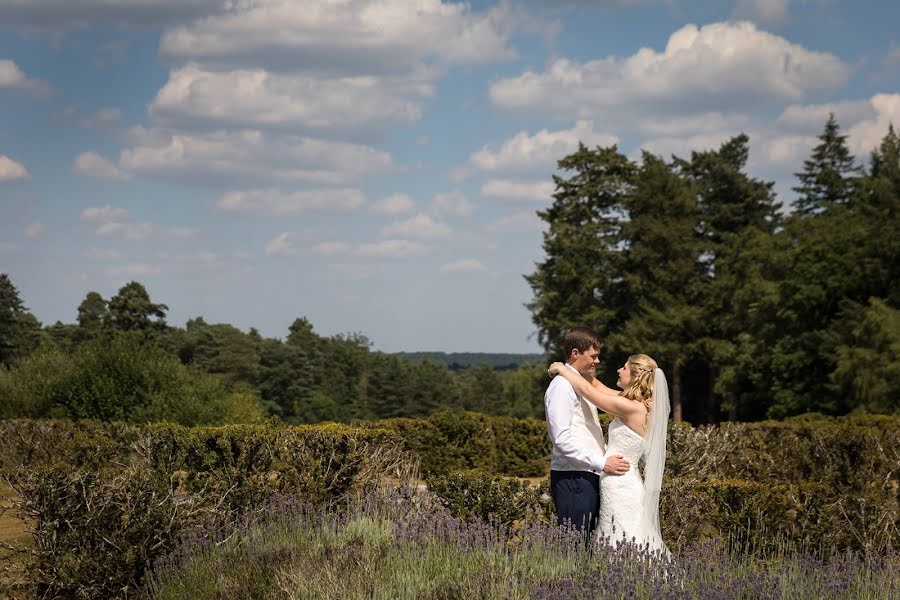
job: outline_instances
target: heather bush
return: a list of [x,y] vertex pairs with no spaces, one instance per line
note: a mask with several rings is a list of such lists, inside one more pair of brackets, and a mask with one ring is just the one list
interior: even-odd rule
[[141,429],[129,445],[109,445],[103,428],[109,424],[95,424],[97,435],[72,436],[66,447],[83,453],[86,458],[69,463],[47,461],[52,455],[33,456],[30,466],[5,471],[5,479],[17,495],[18,514],[33,527],[35,551],[27,576],[40,596],[105,598],[132,595],[148,563],[171,549],[180,539],[203,527],[220,529],[256,511],[272,498],[290,492],[314,506],[334,505],[377,488],[388,477],[399,475],[405,463],[395,434],[381,430],[363,430],[337,425],[294,427],[267,425],[187,428],[166,423]]
[[894,598],[900,591],[900,580],[893,555],[881,559],[853,554],[833,554],[817,559],[779,547],[762,556],[749,556],[725,541],[681,547],[668,559],[628,544],[615,549],[606,545],[586,548],[576,531],[529,520],[516,529],[482,521],[466,522],[404,490],[344,506],[338,511],[316,510],[294,501],[277,504],[246,522],[227,538],[214,541],[207,536],[189,542],[156,564],[146,586],[149,597],[160,599],[284,598],[289,600],[328,597],[352,599],[551,598],[613,598],[734,599],[779,598]]

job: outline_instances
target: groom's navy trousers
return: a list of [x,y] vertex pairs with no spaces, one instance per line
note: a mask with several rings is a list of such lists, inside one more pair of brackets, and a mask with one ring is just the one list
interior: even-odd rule
[[551,493],[556,509],[559,525],[570,522],[581,532],[586,529],[585,534],[590,535],[594,530],[597,523],[600,499],[599,492],[599,476],[595,473],[583,471],[561,471],[551,470]]

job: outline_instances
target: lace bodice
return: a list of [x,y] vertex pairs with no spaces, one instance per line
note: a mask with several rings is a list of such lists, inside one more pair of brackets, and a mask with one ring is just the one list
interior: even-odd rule
[[599,539],[611,541],[641,539],[640,514],[644,495],[643,484],[638,467],[643,451],[643,438],[627,426],[617,417],[611,421],[608,431],[607,455],[623,455],[630,463],[630,470],[622,476],[608,475],[601,480],[601,499],[598,530],[601,535]]
[[632,467],[636,467],[643,453],[643,438],[616,417],[611,422],[608,429],[608,453],[615,454],[621,454],[631,463]]

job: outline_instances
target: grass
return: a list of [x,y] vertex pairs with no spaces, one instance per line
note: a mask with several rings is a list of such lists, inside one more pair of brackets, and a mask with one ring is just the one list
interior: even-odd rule
[[850,554],[815,560],[785,545],[781,551],[757,556],[719,541],[679,550],[669,560],[634,547],[587,549],[573,532],[533,522],[517,530],[485,523],[464,523],[437,508],[420,505],[411,495],[366,501],[331,512],[317,512],[293,503],[275,505],[222,540],[196,539],[155,567],[147,588],[150,596],[157,599],[266,598],[294,600],[318,598],[376,599],[400,598],[436,600],[444,599],[607,598],[890,598],[900,596],[900,571],[895,557],[866,558]]

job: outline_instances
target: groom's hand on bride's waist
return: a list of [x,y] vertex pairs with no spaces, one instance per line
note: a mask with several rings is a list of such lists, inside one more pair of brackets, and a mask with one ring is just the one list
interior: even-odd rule
[[630,463],[621,455],[612,455],[607,457],[603,470],[606,474],[619,476],[623,475],[629,471],[630,467]]

